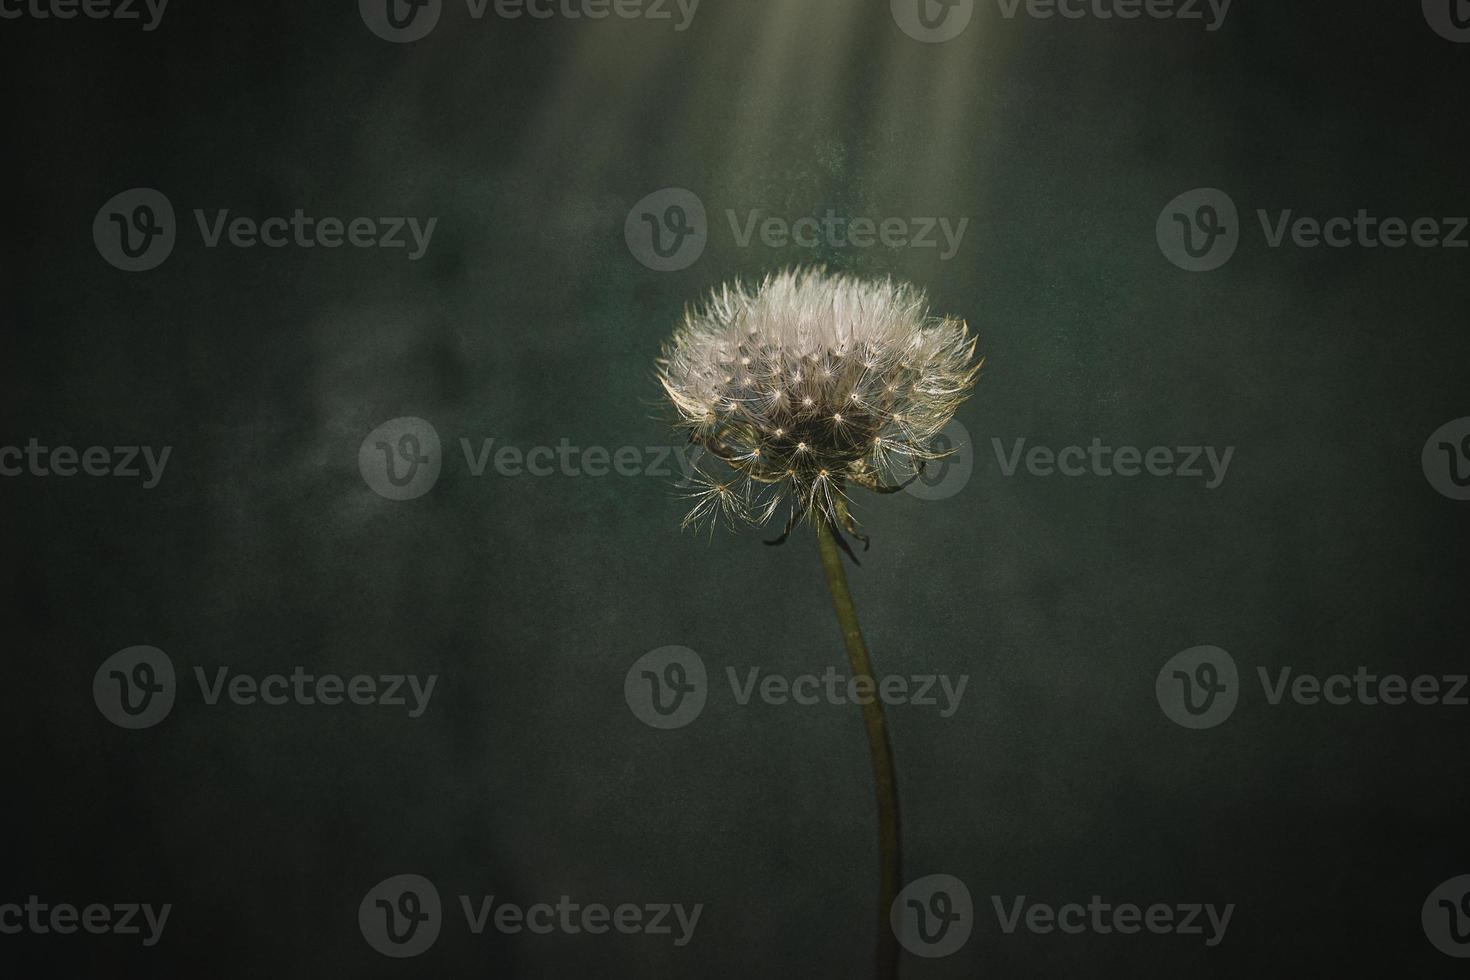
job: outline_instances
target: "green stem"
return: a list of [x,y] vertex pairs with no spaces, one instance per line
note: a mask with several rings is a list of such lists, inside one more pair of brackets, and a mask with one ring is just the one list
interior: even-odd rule
[[890,909],[898,894],[901,877],[901,851],[900,818],[892,750],[881,701],[876,695],[878,689],[849,588],[840,552],[834,538],[834,529],[819,519],[816,523],[821,559],[854,678],[865,678],[870,697],[862,707],[875,783],[880,853],[880,888],[875,963],[877,980],[893,980],[897,975],[898,944],[889,919]]

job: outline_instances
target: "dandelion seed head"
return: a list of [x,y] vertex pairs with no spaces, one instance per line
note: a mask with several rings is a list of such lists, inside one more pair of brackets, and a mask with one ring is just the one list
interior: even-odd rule
[[[763,523],[786,501],[793,517],[834,522],[847,518],[844,490],[851,485],[881,491],[914,476],[925,461],[945,456],[932,443],[973,388],[978,371],[974,339],[963,320],[931,315],[923,292],[891,280],[865,280],[812,268],[773,273],[756,287],[735,282],[716,289],[701,307],[689,309],[658,363],[658,377],[678,416],[678,424],[730,474],[706,481],[705,490],[721,502],[717,508],[696,504],[697,515]],[[767,496],[755,510],[745,506],[759,486]]]

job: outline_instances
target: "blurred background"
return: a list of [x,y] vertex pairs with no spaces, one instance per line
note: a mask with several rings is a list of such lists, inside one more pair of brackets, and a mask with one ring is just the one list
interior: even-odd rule
[[[977,331],[987,367],[959,421],[969,440],[941,492],[855,499],[873,546],[849,578],[880,674],[969,676],[959,711],[891,707],[909,876],[956,875],[974,895],[974,934],[952,956],[904,959],[904,977],[1300,974],[1349,969],[1446,977],[1459,966],[1426,938],[1420,907],[1439,883],[1469,871],[1464,707],[1269,704],[1256,673],[1442,675],[1465,672],[1467,506],[1436,490],[1420,462],[1427,438],[1467,408],[1464,250],[1272,246],[1256,215],[1446,217],[1470,213],[1462,166],[1470,49],[1435,32],[1431,5],[1233,3],[1222,19],[1043,17],[990,0],[906,10],[902,0],[710,0],[656,17],[509,17],[451,0],[417,11],[431,30],[402,42],[367,3],[208,5],[174,0],[157,22],[24,17],[0,23],[10,175],[0,191],[0,446],[172,446],[163,479],[0,477],[9,846],[0,857],[0,901],[172,903],[155,947],[121,936],[0,935],[0,959],[26,975],[856,977],[868,970],[878,877],[870,771],[857,707],[738,704],[725,670],[795,675],[847,668],[810,533],[770,549],[754,534],[682,534],[677,465],[646,472],[670,436],[652,364],[686,306],[722,282],[802,263],[911,280]],[[692,943],[652,935],[470,934],[459,895],[513,902],[703,903]],[[1005,934],[991,906],[992,902],[1233,903],[1227,936]],[[228,672],[438,676],[428,708],[207,703],[193,677]],[[427,249],[208,246],[194,218],[292,216],[437,218]],[[1224,480],[1004,472],[1015,441],[1056,448],[1107,445],[1234,448]],[[432,880],[446,906],[438,942],[413,960],[381,956],[358,929],[358,904],[383,879],[410,872]],[[670,644],[695,650],[710,670],[709,701],[695,722],[667,732],[643,724],[624,697],[624,677],[642,655]],[[1190,731],[1161,711],[1154,681],[1172,655],[1203,644],[1226,649],[1240,668],[1239,706],[1216,728]],[[103,660],[137,644],[164,650],[179,675],[173,710],[146,730],[116,726],[88,693]],[[105,202],[132,188],[156,188],[177,212],[173,252],[143,273],[116,268],[91,232]],[[1238,208],[1236,253],[1213,272],[1180,269],[1155,234],[1166,205],[1195,188],[1220,188]],[[438,481],[414,500],[385,499],[358,464],[368,434],[404,416],[426,421],[441,440]],[[636,474],[474,475],[469,446],[638,448]],[[830,214],[836,222],[932,219],[937,246],[784,241],[746,229]],[[656,227],[679,246],[665,261],[645,238]]]

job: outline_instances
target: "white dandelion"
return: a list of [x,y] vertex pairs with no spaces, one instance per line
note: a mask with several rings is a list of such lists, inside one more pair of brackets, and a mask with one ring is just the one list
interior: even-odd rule
[[891,279],[869,281],[812,268],[773,273],[754,290],[736,282],[717,289],[702,308],[690,309],[658,361],[658,378],[679,416],[678,425],[730,475],[703,478],[704,494],[733,494],[732,478],[742,485],[737,500],[760,502],[754,507],[725,507],[723,502],[699,498],[686,524],[718,514],[754,525],[764,524],[785,505],[789,515],[780,542],[802,518],[843,530],[865,542],[846,506],[849,487],[892,494],[917,478],[926,463],[949,454],[932,448],[935,439],[973,388],[981,364],[975,360],[975,341],[962,319],[932,316],[922,291]]
[[[843,531],[866,543],[849,513],[846,492],[852,486],[880,493],[894,493],[921,474],[926,463],[948,454],[934,449],[934,441],[972,390],[979,371],[974,342],[963,320],[931,316],[923,293],[908,285],[829,274],[821,268],[775,273],[753,290],[736,283],[717,290],[702,309],[690,310],[658,361],[658,376],[691,442],[704,448],[720,469],[716,476],[700,470],[692,481],[694,505],[684,525],[705,521],[764,525],[785,506],[790,511],[780,544],[802,518],[814,524],[821,560],[854,679],[877,687],[838,547],[857,561]],[[881,879],[874,949],[875,977],[885,980],[897,977],[898,945],[888,920],[902,881],[901,821],[893,754],[881,699],[868,699],[861,703],[876,792]]]

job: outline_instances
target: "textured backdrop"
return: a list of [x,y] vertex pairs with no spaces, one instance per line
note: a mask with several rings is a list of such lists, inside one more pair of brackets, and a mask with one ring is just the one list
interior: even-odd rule
[[[1467,509],[1420,460],[1430,434],[1467,414],[1466,250],[1270,245],[1277,217],[1466,215],[1463,111],[1470,47],[1435,33],[1433,3],[1290,4],[1236,0],[1223,20],[1046,18],[979,0],[964,31],[933,44],[884,1],[704,0],[691,18],[511,19],[446,0],[435,28],[415,42],[384,40],[353,3],[174,4],[156,23],[34,17],[0,21],[9,153],[0,249],[0,447],[172,447],[160,479],[42,475],[28,465],[0,479],[9,842],[0,859],[0,902],[171,904],[162,936],[0,934],[0,957],[38,976],[860,976],[867,967],[878,882],[871,781],[858,708],[737,701],[726,668],[791,676],[847,668],[810,533],[769,549],[754,535],[680,533],[679,467],[655,448],[671,446],[652,362],[685,306],[724,280],[804,263],[911,279],[977,331],[987,367],[958,420],[971,441],[931,494],[856,499],[874,544],[850,578],[880,674],[969,676],[958,710],[892,705],[909,876],[955,875],[973,896],[973,934],[952,956],[905,959],[905,977],[1329,975],[1351,968],[1429,977],[1461,969],[1427,937],[1420,908],[1439,884],[1467,872],[1465,706],[1271,703],[1257,674],[1463,674]],[[702,903],[694,937],[469,931],[459,903]],[[1222,942],[1203,935],[1004,932],[993,904],[1086,902],[1234,905]],[[425,710],[372,705],[209,703],[195,675],[291,673],[437,676]],[[437,218],[428,248],[209,246],[196,218],[292,216]],[[1234,449],[1224,478],[1054,474],[1011,458],[1016,448],[1085,446]],[[438,941],[414,960],[380,956],[358,925],[359,906],[379,882],[406,873],[432,880],[445,906]],[[690,725],[659,731],[629,707],[624,678],[642,655],[685,646],[708,668],[707,705]],[[376,493],[358,452],[375,427],[420,418],[440,439],[437,482],[411,500]],[[107,201],[136,187],[160,191],[176,213],[173,252],[148,271],[124,272],[106,255]],[[105,659],[141,644],[166,654],[178,688],[166,718],[132,731],[107,716]],[[1166,711],[1171,656],[1216,646],[1239,668],[1234,713],[1211,728],[1186,728]],[[840,228],[858,218],[965,229],[957,247],[779,241],[780,227],[830,212]],[[1206,230],[1194,188],[1218,188],[1236,208],[1234,256],[1211,272],[1182,269],[1174,213]],[[494,450],[633,446],[631,474],[586,475],[582,452],[544,476],[501,474]],[[686,251],[663,264],[637,239],[647,214]],[[703,207],[684,239],[672,202]]]

